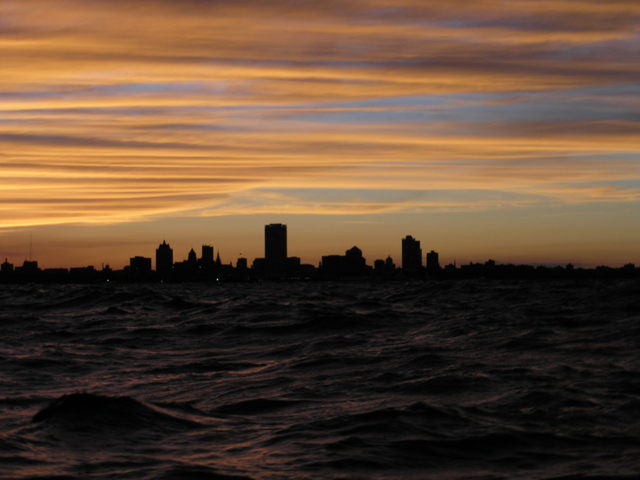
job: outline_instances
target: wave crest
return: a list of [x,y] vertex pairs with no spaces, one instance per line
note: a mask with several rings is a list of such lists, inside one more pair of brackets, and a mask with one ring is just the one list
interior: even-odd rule
[[32,422],[48,425],[53,425],[75,429],[93,429],[118,428],[129,429],[152,428],[166,428],[170,429],[191,427],[198,425],[194,421],[176,416],[165,410],[127,396],[117,397],[112,397],[86,393],[72,393],[57,398],[33,416]]

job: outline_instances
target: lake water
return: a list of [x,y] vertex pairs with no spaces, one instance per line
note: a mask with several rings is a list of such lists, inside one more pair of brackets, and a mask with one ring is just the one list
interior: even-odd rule
[[566,281],[511,282],[475,281],[394,283],[298,283],[203,285],[30,285],[0,286],[0,478],[7,479],[305,479],[640,479],[640,283],[636,281]]

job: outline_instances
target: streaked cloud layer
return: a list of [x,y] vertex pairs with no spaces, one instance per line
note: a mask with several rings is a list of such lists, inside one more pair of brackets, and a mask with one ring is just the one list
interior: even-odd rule
[[554,208],[605,203],[612,206],[640,202],[640,8],[638,1],[552,0],[490,1],[366,0],[316,1],[214,0],[4,0],[0,5],[0,167],[4,185],[0,192],[0,229],[84,223],[109,224],[184,216],[203,217],[255,214],[360,215],[474,211],[518,207]]

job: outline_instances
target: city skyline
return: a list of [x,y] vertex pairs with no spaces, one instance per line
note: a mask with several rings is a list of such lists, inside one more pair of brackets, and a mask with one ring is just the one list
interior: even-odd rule
[[130,252],[148,252],[163,238],[171,239],[179,258],[192,247],[217,242],[227,258],[260,256],[260,226],[278,221],[291,227],[290,245],[305,262],[315,263],[329,251],[341,252],[355,243],[374,258],[400,257],[395,239],[409,232],[452,261],[466,262],[489,257],[513,263],[615,265],[640,261],[640,129],[639,104],[640,5],[630,1],[525,0],[507,3],[501,1],[355,0],[312,2],[249,0],[241,2],[150,0],[88,2],[81,0],[5,0],[0,3],[0,165],[0,258],[24,259],[32,234],[35,254],[43,265],[124,264]]
[[[117,268],[125,267],[140,268],[144,270],[153,270],[163,277],[167,276],[178,264],[189,264],[210,267],[215,264],[222,265],[220,250],[209,244],[200,245],[201,253],[200,258],[192,246],[183,260],[179,260],[169,242],[164,238],[156,248],[154,257],[148,257],[143,254],[130,257],[128,264],[117,265]],[[272,223],[264,226],[264,254],[260,257],[246,258],[241,255],[235,259],[235,266],[240,262],[247,262],[252,259],[254,267],[257,262],[264,261],[263,268],[277,272],[286,268],[286,261],[295,258],[300,263],[300,257],[287,255],[288,249],[287,225],[279,223]],[[430,255],[434,255],[438,265],[438,253],[432,250],[426,253],[424,260],[419,240],[414,239],[410,234],[401,240],[400,269],[412,273],[426,266]],[[39,264],[32,251],[32,238],[30,238],[29,253],[23,261],[25,265],[32,264]],[[356,252],[356,256],[362,257],[362,251],[354,244],[346,253],[347,257],[352,252]],[[19,266],[19,263],[13,264],[5,256],[4,265]],[[73,268],[75,267],[59,265],[55,267],[47,266],[47,268]],[[102,268],[111,268],[111,264],[101,262]],[[323,255],[317,265],[321,265],[327,255]],[[393,260],[392,256],[387,254],[387,261]],[[340,254],[329,254],[328,257],[336,257]],[[224,264],[234,264],[232,259]],[[83,265],[82,267],[90,266],[95,268],[95,265]],[[363,258],[363,265],[367,261]],[[417,244],[417,250],[413,247]],[[375,259],[372,263],[380,259]]]
[[[168,276],[176,267],[192,265],[209,268],[215,264],[237,266],[239,261],[254,269],[283,273],[287,268],[287,260],[296,259],[297,265],[304,264],[319,267],[328,260],[334,260],[342,254],[340,249],[329,252],[327,248],[317,261],[310,261],[297,255],[295,249],[288,255],[288,229],[286,224],[278,223],[264,224],[262,243],[262,255],[248,256],[240,252],[235,257],[231,255],[221,259],[221,253],[224,249],[210,242],[197,245],[192,244],[184,256],[165,238],[151,250],[144,252],[140,249],[119,263],[105,262],[65,265],[60,264],[52,265],[43,264],[38,261],[37,255],[33,255],[33,238],[29,238],[28,252],[22,260],[3,256],[5,263],[15,267],[34,264],[40,268],[55,269],[63,269],[91,267],[123,269],[128,267],[156,271],[162,278]],[[488,261],[495,262],[495,256],[467,260],[463,256],[460,260],[427,247],[423,252],[421,240],[409,234],[397,241],[399,247],[396,255],[389,253],[385,255],[364,255],[363,264],[372,267],[378,262],[396,262],[401,270],[410,276],[425,271],[437,271],[441,265],[472,264]],[[596,266],[621,267],[627,265],[635,265],[632,259],[619,264],[583,264],[570,261],[554,263],[541,263],[521,262],[498,259],[499,264],[539,265],[552,267],[570,265],[589,268]],[[363,257],[363,250],[354,242],[350,248],[345,248],[345,254],[348,258],[354,251],[357,257]],[[265,263],[256,266],[256,261]],[[200,256],[195,250],[200,250]]]

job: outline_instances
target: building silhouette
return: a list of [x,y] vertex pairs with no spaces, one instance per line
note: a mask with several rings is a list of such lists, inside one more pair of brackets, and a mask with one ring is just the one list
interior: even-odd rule
[[320,270],[324,278],[335,279],[340,278],[342,271],[344,261],[344,257],[340,255],[328,255],[322,257],[320,265]]
[[265,274],[266,268],[266,263],[264,258],[254,258],[251,269],[257,276],[261,276]]
[[[98,272],[94,266],[88,266],[84,267],[78,267],[70,268],[68,272],[68,277],[71,282],[76,283],[88,283],[95,282],[98,278]],[[149,270],[145,273],[150,273],[151,269],[151,260],[152,259],[148,258],[149,264],[148,263]]]
[[413,276],[418,275],[422,273],[422,250],[420,246],[420,241],[414,239],[411,235],[407,235],[402,241],[402,269],[405,274]]
[[20,270],[20,273],[25,274],[35,274],[39,272],[40,270],[37,261],[29,260],[24,260],[22,266],[15,270]]
[[197,268],[198,262],[197,255],[194,249],[192,247],[188,253],[187,262],[192,268]]
[[356,245],[345,252],[345,255],[332,255],[322,256],[322,260],[319,268],[322,276],[325,278],[334,279],[346,277],[358,277],[365,276],[370,274],[371,268],[366,265],[366,260],[363,256],[362,251]]
[[207,245],[202,245],[201,250],[201,255],[200,264],[203,269],[207,270],[213,268],[214,264],[214,250],[213,246]]
[[195,251],[192,247],[188,252],[187,257],[184,261],[176,262],[173,265],[172,278],[177,281],[194,281],[203,278],[201,268],[201,263],[198,259]]
[[171,275],[173,268],[173,251],[169,244],[163,241],[156,250],[156,271],[161,278],[166,278]]
[[0,273],[7,274],[13,273],[14,269],[14,265],[10,263],[9,263],[7,258],[5,258],[5,260],[0,266]]
[[343,267],[343,274],[347,276],[362,276],[368,274],[368,269],[366,263],[366,259],[363,257],[362,250],[356,246],[354,246],[345,252]]
[[394,273],[396,269],[396,265],[395,265],[391,256],[388,256],[385,261],[385,267],[388,272],[393,273]]
[[385,260],[381,259],[377,259],[374,263],[374,275],[379,278],[390,279],[394,277],[396,273],[396,267],[392,259],[389,255]]
[[286,264],[287,254],[287,229],[286,225],[280,224],[269,224],[265,226],[265,266],[268,272],[280,272],[284,270]]
[[301,266],[301,261],[300,257],[288,257],[286,260],[285,271],[288,276],[295,276],[299,275],[300,270]]
[[426,254],[426,270],[429,275],[434,275],[439,273],[441,269],[439,262],[439,254],[433,250],[432,250]]
[[144,257],[140,256],[136,256],[129,259],[131,260],[129,265],[131,273],[138,275],[146,275],[150,273],[152,269],[151,268],[151,262],[152,262],[151,258]]

